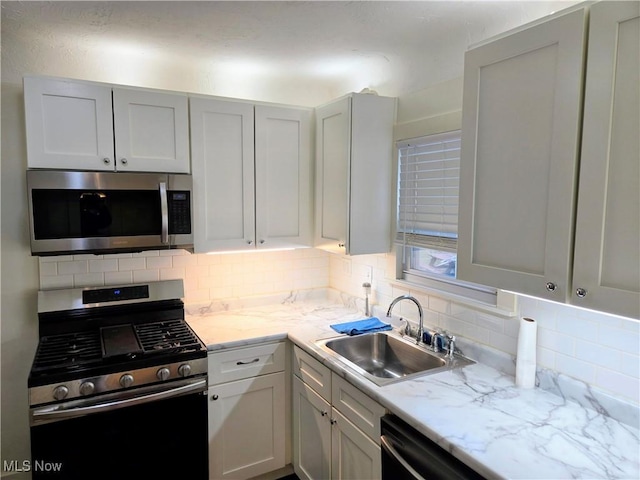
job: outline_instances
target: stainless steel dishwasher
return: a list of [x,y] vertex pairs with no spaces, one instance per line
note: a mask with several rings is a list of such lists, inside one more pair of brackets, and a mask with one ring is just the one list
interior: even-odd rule
[[473,480],[485,478],[469,467],[395,415],[388,414],[381,418],[382,474],[382,480]]

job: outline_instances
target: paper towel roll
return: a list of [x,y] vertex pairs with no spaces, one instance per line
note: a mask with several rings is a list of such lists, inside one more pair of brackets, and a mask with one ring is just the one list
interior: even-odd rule
[[537,323],[532,318],[521,318],[520,323],[518,337],[516,361],[516,385],[525,388],[535,388],[536,364]]

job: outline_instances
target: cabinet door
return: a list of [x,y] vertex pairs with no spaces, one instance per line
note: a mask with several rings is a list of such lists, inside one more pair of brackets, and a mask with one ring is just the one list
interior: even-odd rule
[[580,9],[530,27],[466,52],[463,107],[458,256],[458,278],[464,280],[560,301],[567,301],[571,261],[582,96],[582,81],[586,10]]
[[311,246],[312,212],[311,192],[311,122],[309,110],[278,107],[256,106],[255,112],[256,232],[257,247],[276,248]]
[[218,385],[209,388],[209,474],[211,479],[246,479],[284,467],[285,461],[285,374],[282,372]]
[[194,249],[196,253],[220,250],[241,250],[254,249],[255,233],[254,176],[254,125],[253,106],[250,104],[205,98],[192,97],[190,101],[191,131],[195,226],[194,239]]
[[189,148],[188,101],[187,95],[117,88],[113,88],[113,103],[116,159],[116,169],[122,171],[137,171],[190,173]]
[[348,189],[350,173],[349,168],[350,142],[350,112],[351,98],[347,98],[316,109],[316,233],[315,246],[336,253],[345,253],[348,244],[347,229],[349,214],[349,202]]
[[391,245],[391,204],[393,141],[396,102],[395,98],[364,94],[352,94],[351,113],[351,151],[349,177],[349,214],[348,253],[352,255],[382,253],[388,253]]
[[54,168],[80,170],[114,170],[114,150],[111,87],[68,80],[33,77],[24,77],[24,86],[28,168]]
[[301,480],[326,480],[331,478],[331,425],[330,420],[331,408],[329,403],[323,399],[312,389],[301,381],[298,377],[293,376],[293,463],[294,471]]
[[381,450],[379,445],[374,442],[350,422],[338,411],[334,408],[332,414],[332,453],[331,478],[335,480],[377,480],[381,478]]
[[577,305],[636,318],[640,317],[640,146],[638,138],[640,128],[640,4],[636,2],[602,2],[591,6],[584,114],[583,135],[575,245],[573,289],[571,303]]

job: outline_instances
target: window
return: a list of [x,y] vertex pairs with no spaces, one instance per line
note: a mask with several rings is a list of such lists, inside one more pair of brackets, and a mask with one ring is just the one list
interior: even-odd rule
[[398,183],[396,231],[398,278],[446,292],[460,295],[496,305],[496,290],[456,280],[457,260],[457,232],[459,175],[461,132],[457,130],[398,142]]

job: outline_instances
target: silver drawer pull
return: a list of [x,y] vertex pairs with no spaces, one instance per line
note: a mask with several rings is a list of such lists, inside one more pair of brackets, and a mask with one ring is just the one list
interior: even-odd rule
[[239,361],[238,360],[237,365],[247,365],[259,362],[259,358],[255,358],[254,360],[245,362],[241,361]]

